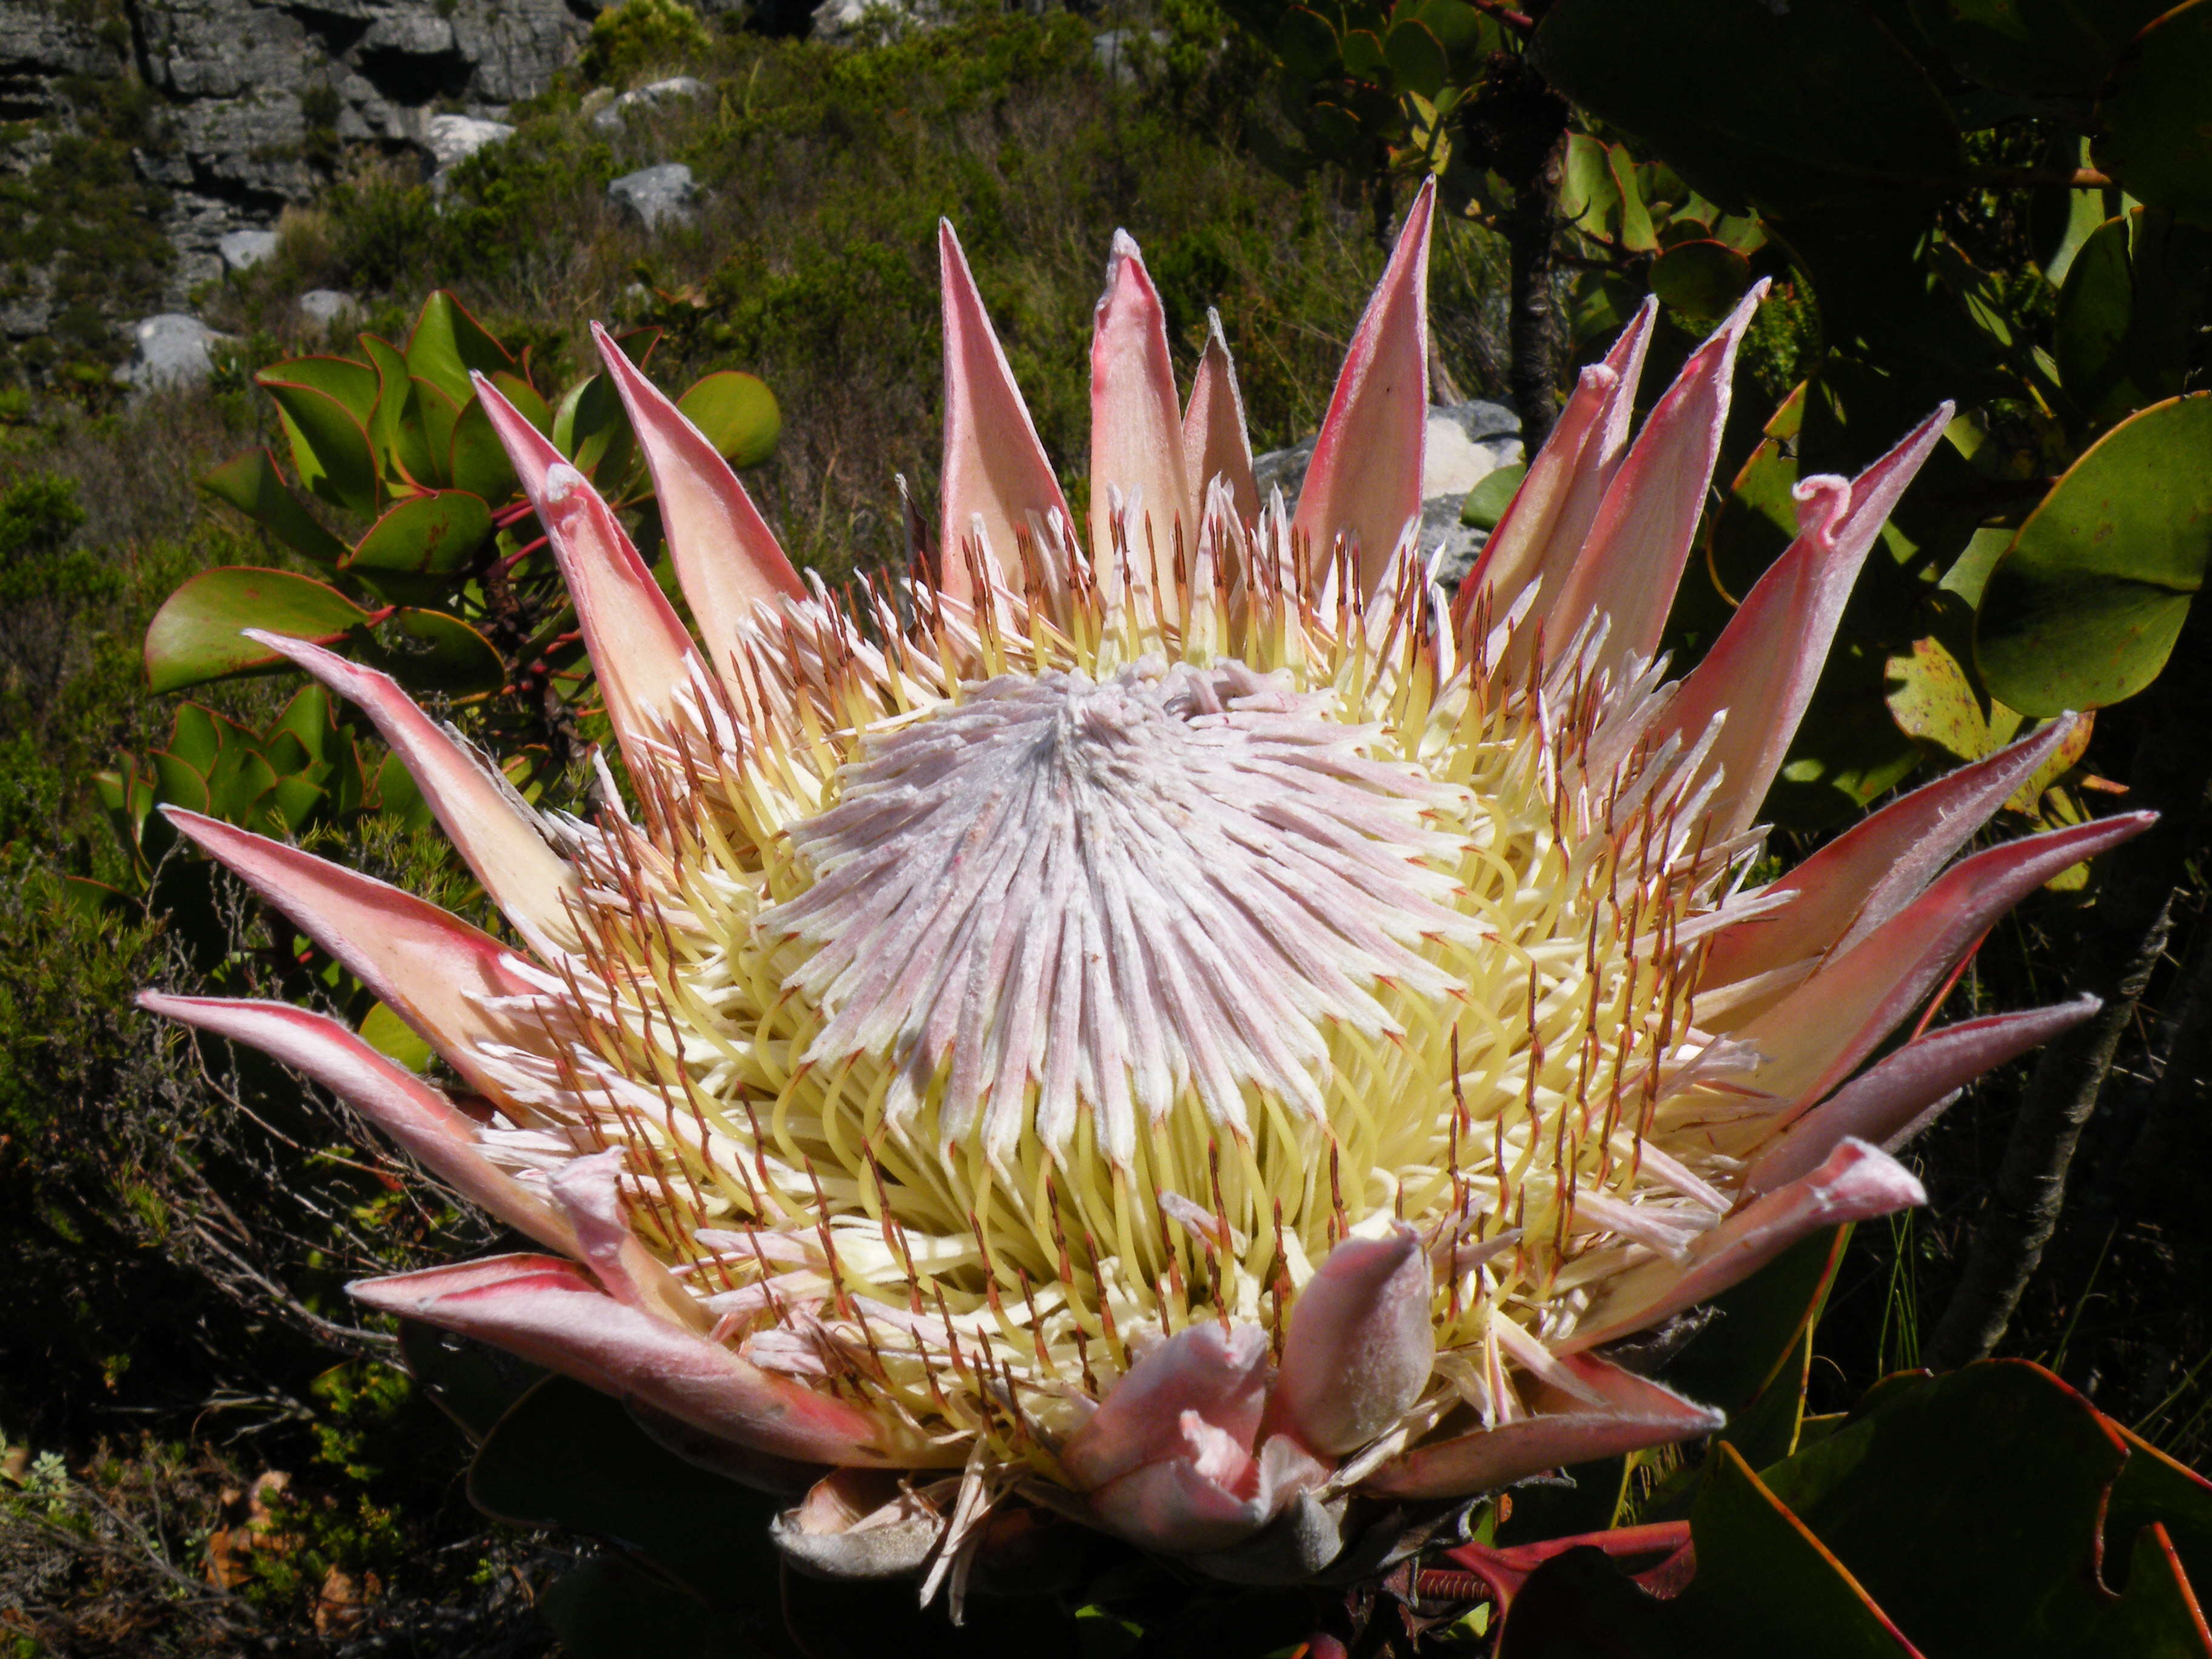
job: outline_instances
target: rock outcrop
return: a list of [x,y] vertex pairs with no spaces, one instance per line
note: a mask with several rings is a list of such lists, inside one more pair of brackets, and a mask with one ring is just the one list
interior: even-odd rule
[[[514,101],[540,93],[575,52],[598,6],[594,0],[0,0],[0,122],[23,125],[0,135],[0,183],[17,181],[17,224],[0,223],[0,245],[32,243],[42,171],[68,162],[57,146],[105,145],[142,187],[170,247],[155,292],[137,298],[181,308],[194,286],[218,276],[240,264],[238,232],[267,231],[286,205],[305,201],[340,145],[374,144],[432,167],[447,162],[433,137],[459,154]],[[0,329],[18,337],[47,332],[58,308],[52,270],[8,247],[0,275]]]

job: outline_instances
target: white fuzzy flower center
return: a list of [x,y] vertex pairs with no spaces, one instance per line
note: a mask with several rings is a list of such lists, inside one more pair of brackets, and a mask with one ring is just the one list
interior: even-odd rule
[[1186,1091],[1242,1138],[1252,1116],[1247,1091],[1262,1091],[1314,1120],[1326,1120],[1330,1023],[1377,1036],[1401,1030],[1372,991],[1379,981],[1439,995],[1451,981],[1419,952],[1425,939],[1467,937],[1470,923],[1451,903],[1462,839],[1423,822],[1456,796],[1417,768],[1371,757],[1373,728],[1331,719],[1334,701],[1231,660],[1196,667],[1152,657],[1097,682],[1079,671],[992,679],[921,720],[872,736],[845,774],[838,805],[789,832],[817,876],[807,891],[763,915],[762,927],[815,947],[787,982],[829,1013],[804,1058],[830,1063],[868,1054],[896,1065],[884,1111],[896,1127],[940,1086],[938,1134],[947,1148],[979,1133],[993,1162],[1002,1165],[1028,1127],[1059,1152],[1088,1105],[1117,1164],[1133,1155],[1139,1109],[1158,1124]]

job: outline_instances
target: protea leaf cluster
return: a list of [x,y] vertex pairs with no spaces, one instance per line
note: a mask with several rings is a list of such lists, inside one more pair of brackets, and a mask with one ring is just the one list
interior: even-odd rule
[[2085,1015],[2087,1003],[1942,1027],[1869,1062],[2006,907],[2145,823],[2122,817],[1953,858],[2058,745],[2065,721],[1887,806],[1791,873],[1749,885],[1763,842],[1752,820],[1804,710],[1857,567],[1951,415],[1942,409],[1862,476],[1802,483],[1799,533],[1692,673],[1670,681],[1655,653],[1709,485],[1753,295],[1698,349],[1629,441],[1650,308],[1580,383],[1457,599],[1436,586],[1417,538],[1426,398],[1425,192],[1359,325],[1295,509],[1257,495],[1232,363],[1217,324],[1187,401],[1179,398],[1160,305],[1133,242],[1117,236],[1095,324],[1088,514],[1063,498],[949,228],[942,234],[947,387],[941,533],[910,580],[834,594],[798,575],[714,447],[601,337],[654,481],[695,639],[590,484],[486,383],[478,384],[571,589],[621,755],[592,821],[538,813],[386,679],[303,641],[265,640],[368,712],[514,929],[511,945],[375,881],[216,822],[178,812],[179,827],[289,915],[434,1044],[465,1093],[451,1097],[301,1009],[148,994],[147,1007],[264,1048],[338,1093],[453,1188],[545,1249],[355,1285],[368,1304],[491,1342],[616,1394],[668,1442],[764,1481],[811,1480],[776,1535],[799,1561],[827,1572],[921,1572],[958,1590],[1005,1516],[1054,1512],[1231,1579],[1291,1580],[1328,1567],[1369,1516],[1483,1493],[1553,1467],[1708,1432],[1717,1416],[1607,1358],[1821,1228],[1920,1202],[1917,1182],[1884,1151],[1972,1076]]

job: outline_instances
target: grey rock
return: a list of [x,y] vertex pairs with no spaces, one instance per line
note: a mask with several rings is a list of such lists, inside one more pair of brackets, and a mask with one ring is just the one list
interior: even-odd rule
[[198,318],[186,313],[166,313],[141,319],[134,326],[135,351],[131,363],[117,371],[116,379],[143,392],[157,386],[192,383],[205,380],[212,370],[210,345],[224,337],[211,331]]
[[317,288],[302,293],[296,302],[300,313],[312,322],[327,326],[357,313],[360,308],[356,297],[348,292]]
[[[1423,473],[1420,545],[1425,556],[1442,551],[1437,579],[1449,586],[1467,574],[1486,538],[1486,532],[1459,524],[1459,515],[1468,493],[1489,472],[1522,459],[1517,416],[1503,404],[1473,399],[1462,404],[1431,408],[1428,414]],[[1255,457],[1255,474],[1262,503],[1279,487],[1288,507],[1294,508],[1316,441],[1310,437],[1297,445]]]
[[276,251],[278,240],[275,231],[253,229],[228,232],[217,239],[216,248],[226,270],[234,273],[247,270],[271,257]]
[[851,37],[870,26],[893,33],[900,33],[911,25],[935,21],[938,9],[927,0],[823,0],[811,12],[812,38],[836,41]]
[[661,104],[694,100],[708,96],[711,90],[706,83],[692,76],[673,76],[623,93],[590,117],[593,130],[611,136],[621,132],[632,115]]
[[440,114],[428,118],[423,127],[422,143],[441,173],[489,145],[511,137],[515,128],[500,121],[451,114]]
[[690,168],[681,163],[665,163],[631,173],[611,181],[606,195],[617,208],[650,232],[672,225],[689,224],[697,191]]

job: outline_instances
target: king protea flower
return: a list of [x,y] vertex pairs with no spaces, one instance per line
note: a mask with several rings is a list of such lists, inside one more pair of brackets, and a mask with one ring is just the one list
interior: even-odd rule
[[2065,721],[1887,805],[1791,872],[1753,887],[1757,810],[1805,709],[1856,571],[1952,413],[1942,408],[1863,475],[1801,483],[1799,532],[1693,672],[1670,681],[1656,651],[1709,486],[1753,293],[1697,351],[1629,441],[1650,307],[1580,382],[1455,603],[1434,584],[1417,541],[1426,403],[1428,193],[1420,196],[1353,340],[1295,511],[1257,496],[1234,369],[1217,322],[1182,404],[1158,299],[1133,241],[1116,236],[1094,326],[1089,514],[1079,520],[1041,447],[950,227],[941,233],[946,398],[941,538],[914,580],[836,595],[796,574],[741,484],[675,407],[599,336],[649,468],[696,638],[681,623],[600,496],[489,383],[477,383],[570,587],[636,807],[605,782],[596,821],[539,815],[385,678],[301,641],[264,640],[368,714],[514,930],[510,944],[379,882],[201,816],[172,817],[409,1021],[474,1097],[468,1111],[327,1018],[282,1005],[146,995],[146,1007],[265,1049],[338,1094],[458,1192],[546,1249],[355,1284],[366,1304],[487,1341],[621,1396],[668,1442],[759,1480],[813,1480],[777,1539],[818,1571],[966,1576],[1000,1515],[1049,1510],[1231,1579],[1296,1579],[1337,1558],[1359,1516],[1485,1492],[1552,1468],[1707,1433],[1719,1416],[1607,1358],[1608,1344],[1667,1323],[1814,1231],[1921,1202],[1922,1187],[1885,1150],[1970,1078],[2085,1016],[2088,1002],[1948,1025],[1867,1063],[2008,907],[2054,874],[2145,828],[2142,814],[2078,825],[1949,860],[2058,747]]

